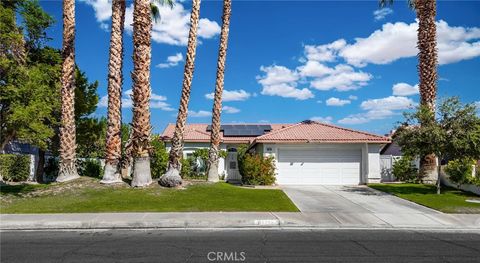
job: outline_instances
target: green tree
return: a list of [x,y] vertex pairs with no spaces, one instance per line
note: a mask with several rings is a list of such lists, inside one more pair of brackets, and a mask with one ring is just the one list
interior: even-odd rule
[[[41,183],[43,176],[43,168],[45,151],[58,152],[58,132],[60,116],[60,85],[61,65],[62,61],[60,51],[45,45],[48,38],[45,30],[53,24],[53,18],[44,11],[36,0],[29,0],[25,1],[7,2],[2,1],[0,6],[0,141],[2,150],[9,141],[18,140],[37,146],[39,150],[39,163],[35,178]],[[78,129],[87,130],[92,128],[92,123],[101,123],[89,120],[88,116],[95,111],[98,98],[97,92],[98,82],[89,83],[85,74],[76,67],[75,112],[75,119],[79,124]],[[79,140],[89,143],[93,140],[89,132]],[[16,13],[21,14],[22,28],[16,25]],[[18,55],[20,51],[24,52],[24,57]],[[91,130],[99,130],[98,126]],[[25,32],[25,42],[22,32]]]
[[[477,115],[477,107],[473,104],[462,104],[457,97],[454,97],[443,100],[438,107],[438,111],[435,115],[428,106],[423,105],[419,106],[418,110],[412,113],[405,113],[405,120],[398,129],[393,139],[401,146],[404,154],[411,156],[424,156],[430,153],[434,153],[438,159],[436,161],[440,164],[441,160],[450,159],[471,158],[476,159],[480,158],[480,119]],[[440,194],[440,172],[441,166],[438,164],[437,173],[437,193]]]

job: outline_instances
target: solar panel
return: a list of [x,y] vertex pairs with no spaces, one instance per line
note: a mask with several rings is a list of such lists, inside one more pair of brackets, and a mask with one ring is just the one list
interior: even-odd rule
[[[221,125],[221,131],[223,131],[223,135],[228,137],[229,136],[248,136],[246,137],[254,136],[258,136],[262,135],[267,131],[271,131],[272,129],[271,125],[261,124],[262,125],[254,124],[227,124],[225,125]],[[211,131],[211,125],[207,125],[207,131]]]

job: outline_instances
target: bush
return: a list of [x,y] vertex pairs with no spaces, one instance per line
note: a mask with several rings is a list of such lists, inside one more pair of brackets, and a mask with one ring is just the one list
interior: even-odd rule
[[77,159],[77,166],[78,172],[80,176],[85,176],[97,178],[101,178],[103,175],[103,168],[100,161],[97,159]]
[[192,158],[188,158],[186,159],[182,159],[181,162],[181,169],[180,174],[182,178],[190,178],[193,172],[192,169]]
[[5,154],[2,154],[0,157],[0,173],[5,181],[12,181],[16,182],[25,181],[29,178],[30,172],[30,157],[27,155]]
[[270,185],[275,183],[275,166],[273,157],[264,157],[257,154],[242,154],[241,158],[239,158],[239,170],[242,176],[242,180],[244,184],[253,185]]
[[464,158],[462,159],[457,159],[449,161],[446,167],[445,166],[445,171],[448,175],[450,180],[455,183],[459,186],[463,184],[472,183],[473,183],[475,178],[473,177],[472,176],[473,169],[472,165],[475,164],[473,160],[468,158]]
[[412,162],[413,159],[409,156],[403,156],[403,157],[395,162],[392,167],[392,172],[396,179],[400,181],[407,182],[418,182],[419,177],[418,176],[418,170]]
[[158,138],[154,138],[151,143],[152,147],[150,163],[151,165],[151,170],[152,178],[159,178],[164,174],[165,174],[167,168],[169,155],[163,142]]

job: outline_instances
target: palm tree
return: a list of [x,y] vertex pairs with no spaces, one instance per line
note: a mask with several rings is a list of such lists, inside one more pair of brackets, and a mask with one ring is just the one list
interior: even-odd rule
[[227,50],[228,39],[231,10],[231,0],[223,0],[223,10],[222,25],[218,58],[217,64],[216,85],[214,99],[214,103],[212,111],[212,120],[211,143],[209,153],[208,168],[209,166],[208,177],[208,181],[213,182],[219,181],[218,166],[219,158],[220,132],[221,118],[222,96],[224,85],[224,79],[225,65]]
[[193,76],[197,42],[197,33],[199,21],[200,5],[201,0],[193,0],[190,21],[190,28],[187,47],[186,61],[184,71],[184,77],[179,109],[174,134],[172,140],[172,145],[169,156],[169,161],[166,173],[160,177],[159,183],[163,186],[174,187],[182,184],[182,179],[180,175],[181,163],[180,161],[183,155],[183,135],[187,117],[191,86]]
[[152,181],[150,170],[150,159],[149,155],[151,126],[150,121],[150,113],[149,106],[151,90],[150,81],[151,47],[151,36],[152,24],[150,0],[134,0],[133,23],[133,42],[134,46],[133,55],[134,68],[132,73],[133,87],[133,96],[132,94],[133,106],[132,134],[131,138],[132,154],[134,161],[132,186],[137,187],[150,185]]
[[[421,105],[425,105],[433,112],[435,112],[435,105],[437,89],[437,67],[438,63],[437,54],[436,27],[435,21],[436,13],[436,0],[409,0],[408,3],[411,8],[415,10],[418,21],[417,42],[417,46],[419,50],[418,59],[419,82],[420,100]],[[425,176],[425,181],[430,182],[435,181],[436,169],[437,164],[435,155],[431,154],[421,158],[420,165],[421,174]],[[394,0],[381,0],[379,4],[383,7],[387,4],[392,4]]]
[[122,73],[123,61],[123,35],[125,15],[125,0],[112,0],[112,20],[110,46],[109,63],[108,68],[109,72],[108,77],[108,112],[107,116],[108,124],[106,139],[106,150],[104,175],[101,183],[113,183],[122,182],[120,169],[121,159],[121,102],[123,77]]
[[75,36],[75,0],[63,0],[63,39],[62,56],[63,58],[61,84],[62,82],[61,95],[61,116],[60,139],[60,156],[59,173],[56,181],[61,182],[72,180],[79,177],[75,163],[76,155],[75,151],[76,147],[75,120],[74,115],[75,68],[74,44]]

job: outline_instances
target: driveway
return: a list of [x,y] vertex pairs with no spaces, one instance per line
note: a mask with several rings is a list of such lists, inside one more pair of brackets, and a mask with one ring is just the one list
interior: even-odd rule
[[389,226],[406,227],[413,226],[440,227],[447,222],[451,222],[452,216],[444,214],[440,212],[382,192],[372,189],[366,186],[313,186],[282,186],[283,190],[302,212],[297,216],[299,221],[306,220],[310,222],[314,222],[319,225],[335,225],[339,224],[345,226],[360,227],[367,226],[382,227]]
[[370,188],[366,186],[329,186],[319,185],[313,186],[282,186],[282,189],[302,212],[313,213],[405,213],[439,213],[439,212],[394,196]]

